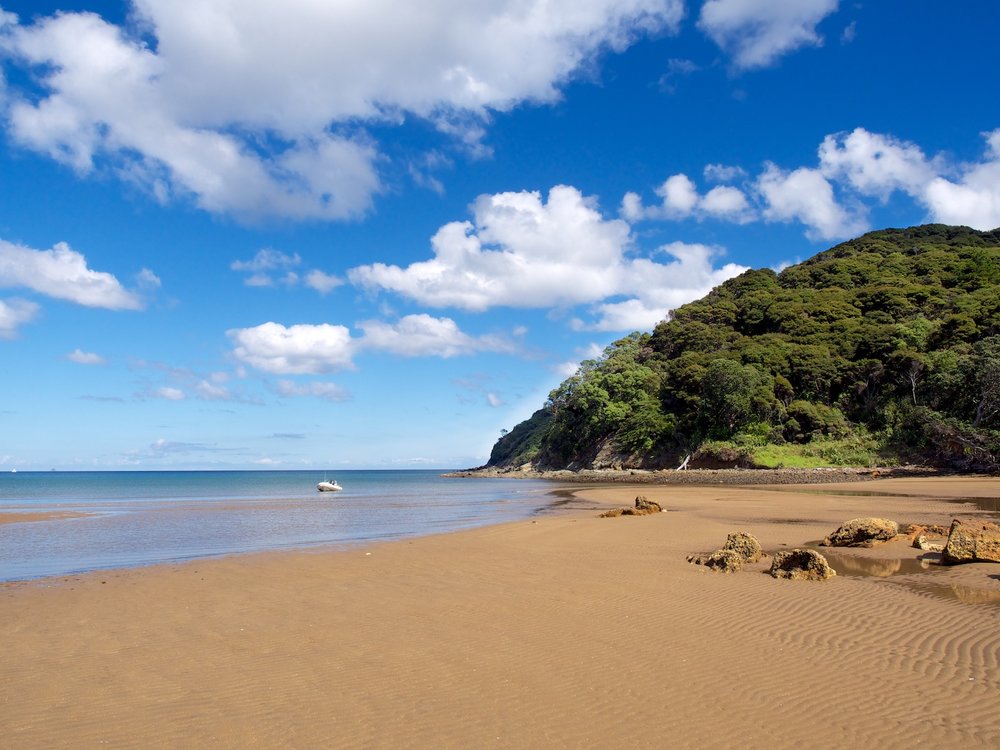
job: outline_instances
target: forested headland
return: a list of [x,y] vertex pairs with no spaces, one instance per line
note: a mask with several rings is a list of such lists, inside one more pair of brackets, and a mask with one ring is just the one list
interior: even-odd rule
[[751,270],[717,287],[704,298],[676,309],[650,333],[634,333],[608,346],[600,358],[583,362],[576,373],[552,391],[542,409],[498,439],[487,465],[502,468],[674,468],[689,455],[691,467],[760,467],[867,466],[917,463],[975,471],[1000,471],[1000,229],[982,233],[965,227],[927,225],[873,232],[834,247],[783,271]]

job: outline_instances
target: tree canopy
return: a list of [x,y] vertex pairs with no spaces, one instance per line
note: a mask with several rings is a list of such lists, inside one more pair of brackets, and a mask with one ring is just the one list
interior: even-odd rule
[[608,347],[600,358],[582,363],[577,372],[552,392],[542,410],[499,440],[489,462],[498,467],[531,463],[540,469],[610,465],[651,467],[671,465],[680,456],[722,441],[736,446],[797,445],[864,434],[885,457],[995,470],[1000,449],[1000,230],[980,232],[964,227],[930,225],[874,232],[836,246],[777,274],[769,269],[751,270],[717,287],[704,298],[678,308],[648,333],[633,333]]

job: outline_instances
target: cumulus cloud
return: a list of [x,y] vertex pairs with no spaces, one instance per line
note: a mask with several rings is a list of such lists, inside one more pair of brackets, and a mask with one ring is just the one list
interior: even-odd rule
[[308,272],[304,280],[304,284],[324,295],[329,293],[334,289],[344,284],[344,280],[336,275],[328,274],[319,270],[315,269]]
[[78,348],[66,355],[67,360],[78,364],[91,365],[101,365],[105,364],[105,359],[96,353],[86,352]]
[[820,170],[802,167],[788,172],[772,164],[768,164],[757,180],[756,187],[766,204],[763,214],[766,220],[783,222],[798,221],[808,226],[807,234],[810,238],[826,240],[854,235],[867,229],[867,219],[862,213],[849,211],[838,202],[831,184]]
[[875,196],[885,201],[893,190],[902,190],[914,194],[934,178],[936,165],[927,159],[922,150],[917,146],[886,135],[871,133],[861,127],[848,134],[828,135],[819,147],[820,169],[828,177],[846,180],[853,188],[864,194]]
[[639,329],[650,329],[663,319],[669,311],[685,303],[703,296],[720,283],[745,271],[747,267],[732,263],[716,268],[713,262],[723,253],[720,248],[694,243],[673,242],[658,248],[659,252],[674,258],[670,263],[660,263],[645,259],[635,259],[634,272],[646,285],[635,298],[616,302],[606,302],[594,306],[591,311],[598,317],[593,323],[574,318],[573,327],[579,330],[610,331],[629,331]]
[[106,164],[163,200],[190,195],[202,209],[250,217],[341,219],[366,213],[383,185],[377,171],[378,147],[364,131],[366,124],[396,125],[412,112],[476,150],[492,111],[504,111],[524,102],[543,103],[558,99],[560,87],[605,50],[623,51],[641,34],[675,30],[684,13],[683,0],[510,0],[481,4],[434,0],[411,6],[384,0],[363,3],[251,0],[133,0],[138,36],[91,13],[68,12],[22,24],[5,14],[0,51],[36,76],[37,92],[10,94],[9,126],[12,138],[85,174]]
[[20,326],[33,320],[39,311],[39,306],[32,302],[17,298],[10,298],[5,300],[0,299],[0,339],[12,339],[16,337]]
[[446,358],[482,351],[514,351],[514,345],[500,337],[491,336],[473,337],[461,331],[456,323],[450,318],[436,318],[426,314],[407,315],[392,324],[381,321],[365,321],[358,324],[364,335],[359,344],[366,348],[388,352],[402,356],[435,356]]
[[239,360],[260,370],[274,374],[320,374],[354,368],[353,357],[362,350],[381,351],[405,357],[431,356],[447,358],[484,351],[513,352],[517,346],[503,336],[472,336],[463,332],[451,318],[436,318],[426,314],[407,315],[393,323],[374,320],[359,322],[357,326],[362,335],[354,337],[346,326],[326,324],[301,324],[288,327],[272,322],[251,328],[234,329],[227,332],[235,344],[233,354]]
[[928,183],[923,192],[923,200],[937,222],[965,225],[983,230],[1000,227],[1000,129],[986,135],[989,146],[987,158],[983,163],[966,166],[956,180],[938,177]]
[[238,360],[259,370],[274,374],[322,374],[351,368],[355,344],[352,340],[349,329],[342,325],[321,324],[315,325],[301,324],[288,327],[274,322],[268,322],[251,328],[233,329],[226,332],[236,345],[232,353]]
[[677,174],[668,178],[654,191],[661,199],[660,205],[644,206],[640,195],[631,191],[624,196],[620,212],[623,218],[631,222],[647,219],[667,219],[678,220],[693,218],[700,220],[717,219],[743,224],[753,220],[756,215],[745,193],[739,188],[727,185],[718,185],[702,196],[692,180],[686,174]]
[[278,286],[293,287],[302,284],[324,295],[343,284],[343,279],[316,269],[305,271],[303,275],[294,270],[302,264],[302,258],[296,253],[290,254],[269,248],[260,249],[251,260],[238,260],[230,263],[230,268],[235,271],[246,273],[243,284],[253,287],[271,287]]
[[0,286],[26,288],[53,298],[70,301],[84,306],[116,310],[142,308],[141,300],[135,293],[125,289],[112,274],[92,270],[87,267],[85,256],[71,249],[66,243],[59,243],[49,250],[38,250],[0,240]]
[[928,157],[917,145],[883,134],[871,133],[861,127],[848,134],[836,134],[825,137],[819,151],[821,167],[825,175],[842,181],[863,195],[875,196],[884,201],[894,192],[899,191],[907,194],[925,207],[931,220],[942,223],[965,225],[984,231],[1000,226],[1000,129],[983,134],[987,147],[983,159],[975,163],[951,164],[942,156]]
[[[619,214],[631,223],[647,220],[713,219],[741,223],[755,220],[802,223],[810,240],[844,239],[869,229],[868,214],[874,200],[885,204],[895,194],[904,193],[926,210],[928,221],[965,225],[985,231],[1000,226],[1000,128],[983,134],[987,146],[982,160],[956,164],[944,155],[928,156],[918,145],[887,134],[874,133],[860,127],[851,131],[827,135],[817,149],[818,162],[788,170],[766,161],[761,172],[751,180],[741,167],[707,164],[703,173],[707,180],[723,182],[746,178],[742,189],[731,185],[718,185],[703,195],[687,174],[672,175],[655,190],[662,202],[647,207],[639,193],[630,191],[623,198]],[[634,300],[625,307],[638,307]]]
[[454,221],[440,228],[431,241],[435,258],[402,268],[379,263],[350,269],[348,276],[353,283],[373,289],[388,289],[433,307],[450,306],[477,312],[499,305],[517,307],[554,307],[589,302],[618,292],[623,261],[623,251],[629,240],[629,227],[624,221],[603,219],[594,202],[569,185],[553,187],[546,203],[539,192],[511,192],[480,196],[473,205],[474,221]]
[[771,0],[707,0],[702,7],[697,26],[732,57],[736,66],[745,69],[765,67],[774,63],[779,57],[803,46],[820,46],[823,41],[816,29],[817,24],[837,9],[839,0],[795,0],[791,2],[775,2]]
[[[499,306],[527,308],[564,308],[602,303],[614,297],[632,298],[614,305],[637,305],[663,316],[671,308],[662,306],[665,300],[689,301],[718,281],[738,272],[735,265],[713,270],[710,261],[719,255],[715,250],[705,252],[697,264],[678,260],[664,264],[644,257],[630,257],[631,245],[630,227],[624,220],[603,218],[595,201],[569,185],[551,188],[546,202],[539,192],[512,192],[480,196],[473,205],[473,221],[446,223],[431,240],[434,258],[402,267],[378,263],[352,269],[347,275],[353,283],[375,290],[388,290],[433,307],[453,307],[478,312]],[[596,309],[610,312],[621,308],[606,304]]]

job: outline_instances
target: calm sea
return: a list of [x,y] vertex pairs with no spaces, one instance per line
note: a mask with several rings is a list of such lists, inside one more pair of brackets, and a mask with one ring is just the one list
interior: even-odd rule
[[314,471],[159,471],[151,472],[21,472],[0,474],[0,513],[52,511],[89,514],[82,517],[0,525],[0,581],[20,580],[109,568],[129,567],[244,552],[327,545],[341,546],[442,532],[529,517],[553,502],[552,482],[525,480],[442,478],[439,471],[341,471],[328,475],[345,489],[337,493],[318,493],[315,486],[325,475]]

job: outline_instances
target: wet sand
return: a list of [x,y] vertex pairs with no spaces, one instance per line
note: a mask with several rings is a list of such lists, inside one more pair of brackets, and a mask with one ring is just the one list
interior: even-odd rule
[[[769,552],[817,540],[851,517],[879,514],[901,522],[939,523],[984,513],[976,505],[947,499],[1000,498],[1000,479],[910,478],[794,488],[653,486],[575,487],[556,510],[528,521],[345,551],[259,554],[0,586],[0,748],[136,747],[527,748],[906,747],[947,742],[969,747],[1000,747],[1000,564],[938,567],[932,557],[897,541],[872,550],[841,551],[855,567],[824,583],[772,580],[760,566],[727,576],[685,563],[686,555],[717,549],[731,530],[749,530]],[[596,518],[600,509],[631,503],[637,493],[662,503],[670,512],[640,517]]]
[[82,517],[89,514],[84,513],[68,511],[42,511],[38,512],[0,512],[0,524],[35,522],[43,521]]

